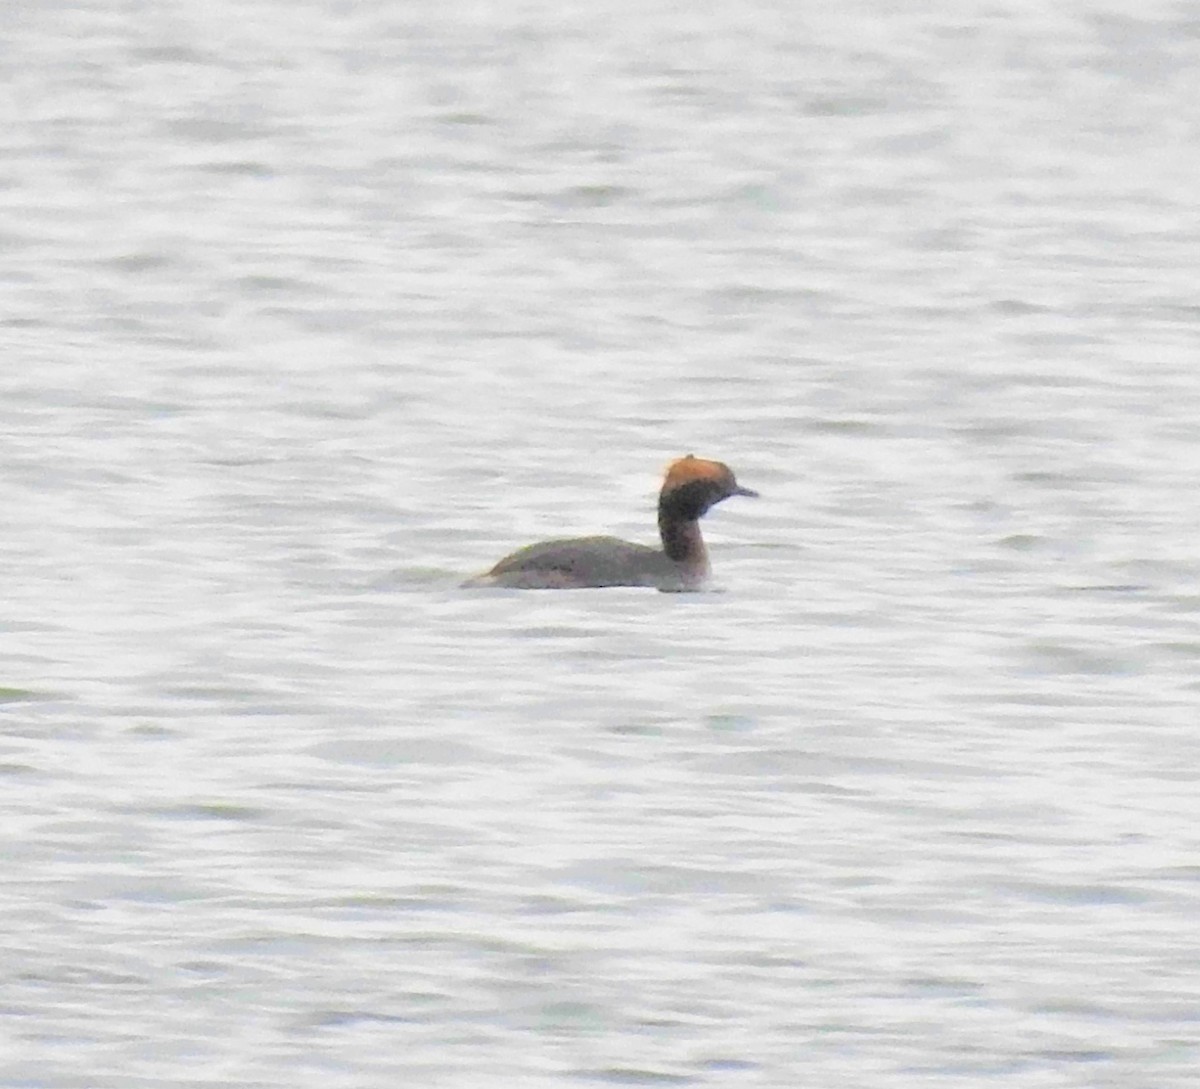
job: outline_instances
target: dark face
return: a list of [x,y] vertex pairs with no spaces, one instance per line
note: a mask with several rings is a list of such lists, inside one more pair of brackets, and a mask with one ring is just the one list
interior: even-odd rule
[[721,465],[722,472],[686,481],[664,490],[660,497],[659,509],[660,515],[673,519],[690,521],[699,519],[715,504],[731,496],[737,495],[757,497],[758,493],[738,485],[734,476],[727,468]]

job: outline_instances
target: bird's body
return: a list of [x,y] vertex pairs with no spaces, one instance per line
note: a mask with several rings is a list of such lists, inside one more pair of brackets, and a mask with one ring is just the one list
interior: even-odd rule
[[700,589],[709,574],[709,563],[698,520],[714,504],[733,495],[757,496],[756,492],[740,487],[726,465],[688,455],[669,466],[659,499],[658,523],[662,547],[658,549],[608,536],[556,539],[529,545],[505,557],[490,570],[463,583],[467,587],[502,587],[518,589],[561,589],[624,586],[647,586],[670,591]]

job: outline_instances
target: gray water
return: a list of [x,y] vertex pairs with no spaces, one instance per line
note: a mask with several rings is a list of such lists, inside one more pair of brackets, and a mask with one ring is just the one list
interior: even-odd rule
[[[752,1086],[1192,1087],[1200,1076],[1200,688],[1199,440],[1200,436],[1200,9],[1189,3],[730,4],[713,11],[631,3],[95,3],[8,6],[0,151],[0,439],[2,450],[0,1083],[5,1087]],[[725,460],[763,499],[726,502],[705,523],[719,592],[464,593],[457,582],[538,537],[604,532],[652,542],[654,498],[665,462],[688,451]]]

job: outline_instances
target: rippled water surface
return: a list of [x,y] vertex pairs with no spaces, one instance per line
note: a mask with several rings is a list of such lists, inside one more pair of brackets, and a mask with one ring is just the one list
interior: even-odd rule
[[[9,87],[0,134],[0,436],[3,478],[0,740],[5,879],[0,888],[0,1085],[92,1089],[429,1086],[1192,1087],[1200,1074],[1200,800],[1200,501],[1195,483],[1200,422],[1200,201],[1196,190],[1200,16],[1186,3],[727,5],[718,11],[624,4],[143,4],[134,1],[14,7],[2,47]],[[724,503],[705,523],[720,593],[464,593],[456,584],[518,545],[547,536],[604,532],[650,542],[661,467],[686,451],[725,460],[764,498]]]

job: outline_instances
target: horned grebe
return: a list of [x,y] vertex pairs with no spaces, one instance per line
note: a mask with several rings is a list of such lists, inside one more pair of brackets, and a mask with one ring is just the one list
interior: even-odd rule
[[662,546],[661,550],[605,536],[551,540],[527,546],[502,559],[489,571],[461,584],[466,588],[501,587],[524,589],[562,589],[622,586],[651,586],[670,591],[699,589],[711,571],[698,520],[715,504],[733,495],[757,497],[758,493],[738,485],[731,470],[725,464],[688,455],[669,465],[658,502],[658,523]]

